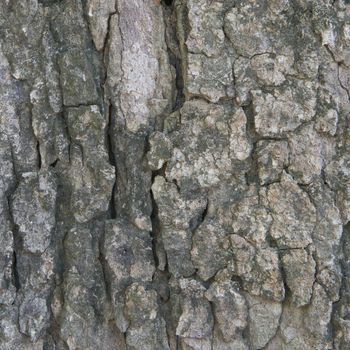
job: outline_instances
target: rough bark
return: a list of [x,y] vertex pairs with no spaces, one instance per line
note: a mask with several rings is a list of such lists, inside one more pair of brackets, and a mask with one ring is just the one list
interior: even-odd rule
[[350,25],[350,4],[345,0],[1,0],[0,13],[0,350],[167,350],[290,350],[294,349],[341,350],[350,348]]

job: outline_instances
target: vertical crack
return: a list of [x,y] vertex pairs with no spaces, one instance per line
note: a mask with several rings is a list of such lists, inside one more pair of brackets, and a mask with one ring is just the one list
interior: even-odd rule
[[[152,240],[152,250],[156,268],[158,269],[160,263],[157,251],[158,251],[160,245],[162,245],[161,238],[161,226],[160,219],[158,213],[158,207],[153,195],[152,188],[150,194],[152,206],[151,218],[152,228],[151,234]],[[163,167],[160,169],[152,172],[152,186],[156,176],[165,176],[166,166],[167,168],[167,163],[164,163]],[[164,267],[159,269],[163,270],[167,269],[167,263],[163,261]]]
[[[110,34],[111,28],[111,22],[112,18],[116,13],[117,15],[117,10],[113,11],[115,12],[110,13],[108,18],[107,25],[107,30],[106,35],[104,39],[104,42],[102,50],[102,65],[105,71],[103,83],[101,84],[102,88],[102,90],[105,95],[105,88],[108,76],[108,64],[109,44],[111,37],[111,32]],[[115,3],[114,9],[118,8],[117,7],[117,0]]]
[[33,120],[33,104],[30,102],[28,106],[29,108],[29,110],[30,126],[33,137],[35,139],[36,143],[37,162],[37,166],[40,171],[42,164],[42,159],[40,151],[40,144],[39,139],[35,131]]
[[107,124],[105,138],[106,142],[106,146],[108,154],[109,162],[114,168],[115,177],[111,195],[111,198],[109,208],[109,217],[112,219],[116,219],[115,195],[116,189],[116,178],[117,174],[116,167],[116,160],[113,143],[113,137],[114,119],[113,114],[114,112],[113,105],[107,96],[106,88],[108,77],[108,65],[109,61],[108,57],[109,53],[109,45],[111,38],[111,25],[112,17],[117,14],[117,1],[115,1],[114,6],[115,11],[109,14],[107,22],[107,31],[105,36],[104,41],[102,52],[102,61],[101,63],[104,70],[104,78],[101,87],[107,114]]
[[115,181],[113,186],[112,191],[110,203],[109,209],[110,215],[110,219],[116,219],[117,217],[117,213],[115,203],[115,199],[116,185],[116,181]]
[[38,167],[40,171],[42,164],[42,160],[40,150],[40,145],[39,141],[37,141],[36,150],[37,148],[38,160]]
[[[20,288],[20,282],[18,268],[18,252],[20,249],[21,244],[19,235],[18,230],[18,225],[15,224],[12,212],[12,208],[10,200],[10,195],[6,196],[8,211],[8,217],[9,219],[12,232],[13,240],[13,250],[12,265],[13,283],[14,287],[15,285],[16,292],[18,292]],[[12,194],[16,191],[13,189]]]
[[17,258],[15,249],[14,248],[13,255],[12,265],[13,277],[13,283],[15,287],[16,291],[17,292],[18,292],[20,288],[20,284],[18,271],[17,264]]
[[158,215],[158,208],[154,198],[152,190],[150,190],[150,193],[152,205],[151,219],[152,227],[151,235],[152,241],[152,248],[153,256],[156,268],[158,269],[159,264],[159,260],[157,252],[157,244],[159,240],[160,228],[160,223]]
[[111,164],[114,168],[114,172],[115,176],[111,196],[109,208],[109,215],[111,219],[116,219],[117,216],[115,202],[115,194],[117,186],[117,182],[116,179],[117,175],[116,166],[116,160],[114,148],[113,143],[113,128],[114,124],[113,120],[113,106],[110,102],[108,109],[108,123],[106,129],[106,137],[105,135],[106,142],[106,146],[108,154],[110,166]]
[[247,135],[252,145],[252,148],[250,156],[250,161],[251,165],[249,171],[245,174],[246,180],[247,185],[253,184],[257,184],[259,186],[258,166],[257,153],[257,144],[259,140],[259,136],[256,130],[255,125],[255,121],[253,109],[253,105],[251,102],[249,105],[241,107],[246,115],[247,123]]
[[174,110],[178,109],[182,106],[186,99],[186,93],[185,89],[186,83],[186,74],[187,64],[188,66],[186,41],[188,36],[190,26],[188,16],[188,10],[186,2],[175,0],[174,7],[175,11],[176,22],[175,26],[176,42],[177,42],[179,55],[177,57],[175,54],[176,59],[176,63],[175,67],[176,71],[176,88],[178,93],[175,104]]
[[[175,70],[174,93],[175,95],[172,103],[171,112],[181,109],[186,100],[185,91],[184,70],[187,64],[185,43],[185,39],[188,26],[187,13],[187,7],[182,1],[162,0],[161,3],[163,7],[162,11],[164,19],[165,29],[165,41],[167,48],[169,63]],[[152,240],[152,249],[156,270],[153,277],[152,283],[157,291],[160,301],[159,305],[160,311],[165,320],[167,341],[171,348],[178,350],[181,346],[180,338],[176,335],[173,314],[176,310],[174,310],[171,300],[171,290],[169,282],[171,277],[169,270],[167,255],[162,242],[162,230],[158,207],[153,194],[152,189],[150,189],[150,193],[152,206],[151,220],[152,226],[151,236]],[[165,162],[161,169],[152,172],[151,184],[153,185],[156,176],[160,176],[165,177],[167,164]],[[161,124],[159,132],[163,130],[164,125]],[[203,215],[205,218],[206,212],[204,209]]]
[[108,279],[107,266],[107,262],[105,257],[103,253],[103,249],[105,236],[103,230],[103,232],[99,240],[98,249],[99,253],[98,260],[101,266],[103,280],[106,293],[106,297],[109,304],[110,303],[112,302],[111,289],[111,282],[109,278]]
[[350,304],[350,297],[349,293],[350,287],[350,280],[349,276],[350,266],[350,222],[343,226],[343,231],[340,242],[340,268],[342,277],[339,295],[339,300],[332,304],[332,309],[331,322],[330,322],[333,342],[333,346],[336,340],[340,342],[339,346],[333,348],[345,348],[346,344],[345,335],[342,334],[344,330],[342,326],[342,321],[347,320],[349,316],[346,310],[346,306]]
[[109,163],[113,166],[115,167],[116,165],[115,156],[113,148],[113,122],[113,108],[112,104],[109,104],[108,113],[108,122],[106,136],[106,146],[108,153],[109,159]]

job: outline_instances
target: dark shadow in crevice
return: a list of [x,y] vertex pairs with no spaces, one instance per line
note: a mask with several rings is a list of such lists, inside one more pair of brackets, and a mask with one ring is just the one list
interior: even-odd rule
[[162,0],[162,3],[168,6],[171,6],[173,2],[173,0]]
[[160,221],[158,215],[158,207],[154,198],[152,190],[151,189],[150,193],[152,204],[151,223],[152,221],[152,230],[150,234],[152,239],[152,249],[155,266],[158,267],[159,265],[159,261],[157,251],[157,245],[160,234],[161,228]]
[[116,209],[115,204],[115,200],[116,184],[116,180],[113,186],[111,198],[109,208],[110,218],[112,219],[116,219],[117,217]]
[[55,161],[48,165],[51,167],[55,168],[59,160],[59,159],[58,157]]
[[20,287],[20,281],[17,266],[17,258],[15,250],[13,253],[13,284],[15,287],[16,291],[19,291]]

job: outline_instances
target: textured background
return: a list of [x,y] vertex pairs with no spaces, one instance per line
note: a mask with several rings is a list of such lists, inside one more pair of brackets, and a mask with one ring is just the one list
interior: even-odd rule
[[350,80],[350,6],[347,0],[13,0],[0,0],[0,350],[295,350],[350,350]]

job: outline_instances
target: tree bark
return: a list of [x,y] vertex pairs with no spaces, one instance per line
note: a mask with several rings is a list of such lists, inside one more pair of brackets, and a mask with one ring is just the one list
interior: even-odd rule
[[0,11],[0,350],[125,350],[231,350],[285,349],[344,350],[350,348],[350,119],[350,4],[345,0],[1,0]]

